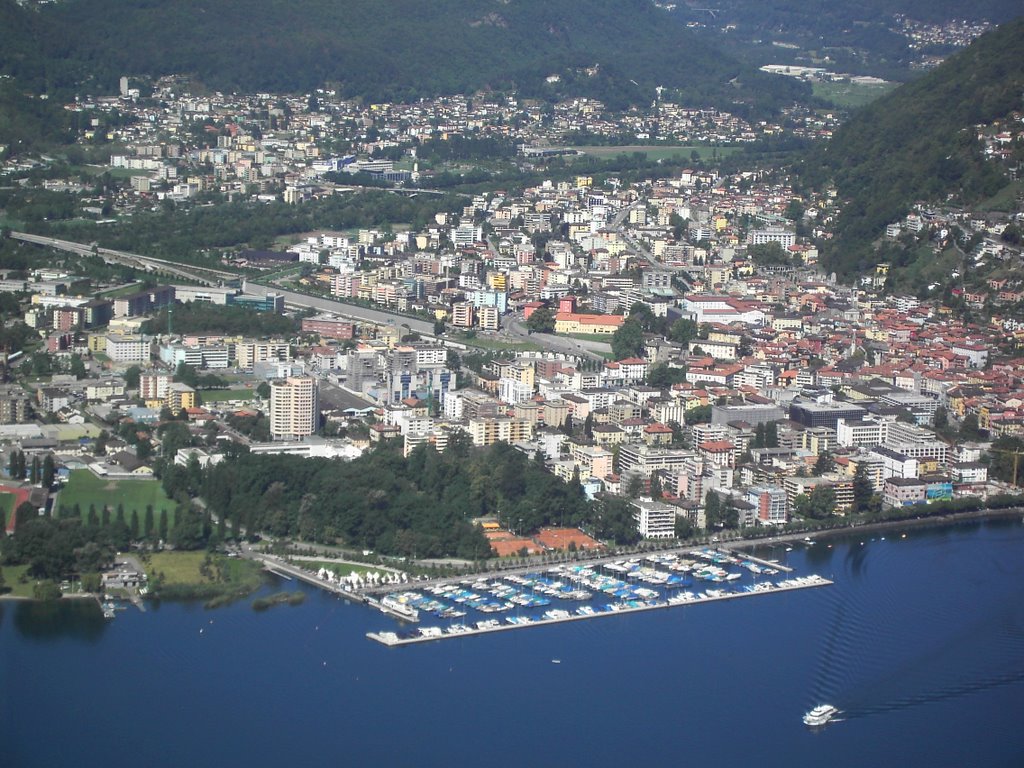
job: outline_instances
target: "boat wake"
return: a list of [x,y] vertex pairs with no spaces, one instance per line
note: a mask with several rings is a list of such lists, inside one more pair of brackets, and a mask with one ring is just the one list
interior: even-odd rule
[[[968,559],[942,540],[930,544],[934,569],[904,565],[898,545],[871,548],[870,556],[877,552],[881,573],[871,580],[878,582],[869,590],[856,576],[867,571],[868,554],[858,546],[845,559],[847,583],[837,578],[838,589],[822,595],[824,614],[830,617],[822,637],[810,704],[830,702],[842,711],[842,719],[851,720],[947,701],[999,687],[1024,683],[1024,578],[1017,547],[986,551],[986,559]],[[993,571],[1015,586],[1000,590],[991,589]],[[946,574],[939,586],[930,573]],[[933,599],[938,586],[943,599]]]
[[[1024,682],[1024,669],[1015,672],[998,675],[983,679],[956,684],[932,691],[903,697],[877,704],[858,707],[854,706],[843,710],[843,720],[850,720],[900,711],[921,705],[939,703],[995,688]],[[832,722],[842,722],[838,718]]]

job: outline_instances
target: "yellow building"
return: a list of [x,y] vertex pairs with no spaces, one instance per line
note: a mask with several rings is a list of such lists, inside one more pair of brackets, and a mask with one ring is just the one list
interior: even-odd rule
[[171,383],[165,403],[165,404],[173,413],[177,414],[182,410],[196,407],[196,392],[193,388],[181,383]]
[[622,315],[604,315],[569,313],[557,313],[556,319],[555,333],[574,334],[598,334],[611,335],[622,326],[625,319]]
[[106,332],[102,333],[91,333],[88,337],[88,349],[93,353],[105,353],[106,349]]

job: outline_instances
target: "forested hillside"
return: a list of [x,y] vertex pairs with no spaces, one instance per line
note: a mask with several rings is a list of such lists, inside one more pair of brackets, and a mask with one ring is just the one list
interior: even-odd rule
[[824,251],[828,267],[849,275],[873,264],[872,244],[887,224],[904,215],[916,200],[970,202],[993,194],[1008,181],[999,168],[983,159],[974,126],[992,122],[1024,107],[1024,19],[1019,19],[985,35],[931,73],[884,96],[862,110],[836,132],[832,140],[811,153],[799,170],[808,185],[820,187],[830,180],[835,182],[843,208],[836,227],[837,236]]
[[[70,89],[82,83],[93,89],[114,89],[120,75],[190,74],[209,86],[224,90],[296,92],[332,83],[346,96],[380,100],[410,100],[425,96],[515,87],[526,96],[555,97],[566,93],[601,98],[615,106],[651,102],[656,85],[678,91],[686,103],[730,106],[736,111],[772,108],[807,90],[805,85],[763,75],[720,53],[647,0],[514,0],[436,0],[427,4],[416,0],[186,0],[168,4],[144,0],[78,0],[46,5],[36,11],[19,9],[13,0],[0,0],[0,17],[8,22],[0,35],[0,73],[13,74],[32,89]],[[548,75],[560,75],[559,83],[545,83]]]

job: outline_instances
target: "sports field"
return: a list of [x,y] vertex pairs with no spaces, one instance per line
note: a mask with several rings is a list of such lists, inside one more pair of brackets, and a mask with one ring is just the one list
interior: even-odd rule
[[162,509],[168,509],[169,524],[173,527],[175,503],[165,495],[160,482],[154,479],[112,479],[99,477],[89,470],[82,469],[73,471],[66,486],[59,494],[58,510],[70,507],[77,503],[83,516],[87,515],[90,505],[94,505],[99,513],[106,505],[114,509],[121,503],[128,517],[134,508],[142,515],[147,505],[151,504],[157,517]]

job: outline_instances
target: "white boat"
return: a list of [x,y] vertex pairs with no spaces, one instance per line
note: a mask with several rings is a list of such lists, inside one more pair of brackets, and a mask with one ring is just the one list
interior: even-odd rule
[[411,605],[395,597],[388,595],[383,598],[378,605],[381,611],[405,620],[415,622],[419,621],[419,611]]
[[804,714],[803,719],[804,724],[810,727],[821,727],[829,723],[839,712],[838,708],[832,705],[827,704],[823,704],[816,707]]

